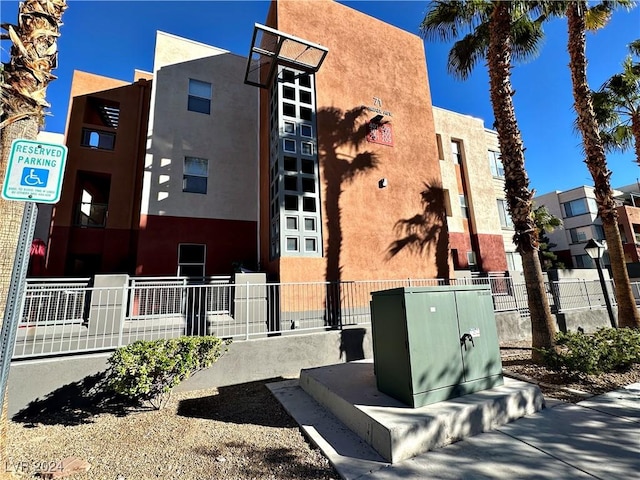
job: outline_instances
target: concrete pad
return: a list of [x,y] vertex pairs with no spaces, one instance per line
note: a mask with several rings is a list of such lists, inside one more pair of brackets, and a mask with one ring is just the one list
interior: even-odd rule
[[589,408],[612,415],[625,418],[635,422],[640,423],[640,383],[636,383],[625,387],[623,389],[597,396],[578,403],[580,406]]
[[[483,433],[440,449],[428,452],[395,464],[387,463],[356,435],[297,386],[295,380],[268,385],[271,390],[314,443],[319,446],[344,480],[446,479],[541,479],[576,478],[629,479],[638,477],[640,469],[640,435],[635,421],[617,417],[576,404],[560,404],[516,421],[491,432]],[[600,397],[611,398],[635,391],[634,387]]]
[[300,388],[297,379],[267,384],[267,386],[289,414],[295,419],[304,433],[310,441],[318,447],[345,480],[354,480],[365,474],[374,472],[389,465],[380,455],[334,416],[315,401]]
[[544,400],[538,386],[506,378],[506,385],[418,408],[412,408],[378,391],[373,372],[373,364],[370,360],[302,370],[300,376],[300,385],[302,389],[370,445],[388,462],[395,463],[433,449],[438,448],[494,428],[544,408]]

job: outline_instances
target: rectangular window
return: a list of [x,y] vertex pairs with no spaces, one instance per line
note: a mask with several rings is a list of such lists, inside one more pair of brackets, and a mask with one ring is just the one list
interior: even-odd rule
[[626,237],[626,232],[623,226],[619,224],[618,226],[620,233],[622,243],[624,244],[628,242],[627,235]]
[[212,94],[212,87],[211,83],[199,81],[193,79],[189,79],[188,110],[205,114],[210,114],[210,110]]
[[514,227],[513,222],[509,214],[506,201],[502,199],[497,199],[497,206],[501,224],[502,228],[512,229]]
[[87,147],[105,150],[114,150],[115,138],[116,137],[115,133],[109,132],[86,128],[82,128],[82,136],[81,145]]
[[298,218],[296,217],[291,217],[287,216],[286,219],[286,228],[290,230],[297,230],[298,228]]
[[316,252],[317,248],[316,246],[317,244],[316,239],[312,238],[306,238],[305,241],[305,251],[308,252]]
[[301,152],[303,155],[307,155],[309,156],[313,155],[313,144],[308,142],[302,142],[301,145]]
[[442,143],[442,139],[440,134],[436,134],[436,138],[438,154],[438,159],[440,160],[444,160],[444,156]]
[[184,164],[183,187],[183,192],[205,194],[207,193],[208,167],[208,160],[194,157],[185,157]]
[[635,243],[640,243],[640,225],[636,224],[632,224],[635,239]]
[[295,153],[296,151],[296,144],[294,140],[288,139],[284,139],[284,146],[283,148],[285,152]]
[[468,203],[465,195],[461,194],[460,196],[459,194],[459,199],[461,210],[462,217],[465,218],[469,219],[470,215]]
[[284,132],[286,133],[295,134],[295,124],[292,122],[285,121],[284,124]]
[[301,126],[300,124],[300,132],[301,136],[308,137],[312,137],[312,127],[309,125],[302,124]]
[[461,142],[456,140],[452,140],[451,142],[452,160],[454,164],[461,164],[462,162],[462,146]]
[[590,233],[590,227],[580,227],[578,228],[573,228],[569,229],[569,234],[571,239],[571,243],[579,243],[588,241]]
[[504,178],[504,169],[499,152],[489,150],[488,153],[491,171],[493,177],[498,178]]
[[286,247],[287,251],[298,251],[298,239],[295,237],[287,237],[286,240]]
[[[563,209],[564,211],[565,217],[571,217],[584,214],[589,213],[590,209],[585,198],[581,198],[568,202],[562,204]],[[597,208],[591,211],[597,211]],[[594,199],[588,199],[593,200]]]
[[586,254],[581,254],[583,255],[578,255],[574,256],[575,264],[576,268],[593,268],[594,266],[593,260]]
[[201,278],[205,276],[206,246],[202,244],[178,244],[178,276],[193,277],[197,277]]
[[469,266],[475,266],[477,262],[476,261],[476,256],[475,252],[471,251],[468,251],[467,254],[467,261]]
[[314,231],[316,230],[316,226],[315,219],[313,218],[305,218],[304,221],[305,230],[308,231]]
[[605,236],[603,226],[598,224],[594,224],[594,228],[596,233],[595,238],[600,241],[603,240],[605,240]]

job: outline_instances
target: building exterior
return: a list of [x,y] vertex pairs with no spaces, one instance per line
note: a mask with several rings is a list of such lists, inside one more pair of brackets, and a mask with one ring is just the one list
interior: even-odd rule
[[507,210],[504,189],[504,172],[501,161],[496,131],[485,129],[483,120],[434,107],[433,111],[436,130],[439,164],[442,176],[451,255],[454,269],[469,269],[473,271],[487,272],[522,271],[521,260],[513,242],[513,224]]
[[[564,191],[556,191],[538,196],[534,199],[536,205],[545,205],[552,214],[563,220],[563,226],[546,235],[555,246],[551,249],[568,268],[593,268],[593,262],[584,250],[587,240],[594,239],[600,241],[605,240],[602,223],[597,214],[597,206],[593,187],[587,186],[582,186]],[[640,257],[640,189],[636,183],[614,190],[618,205],[619,225],[625,256],[625,261],[629,263],[638,262]],[[610,263],[606,251],[602,261],[606,265]]]
[[[420,38],[333,1],[297,1],[293,2],[272,2],[266,23],[268,27],[325,47],[329,53],[315,76],[293,68],[280,67],[268,87],[261,90],[260,115],[260,233],[260,254],[262,267],[285,283],[291,281],[425,277],[449,277],[446,223],[442,215],[442,191],[423,43]],[[306,137],[303,128],[310,129],[311,137]]]
[[99,272],[124,272],[137,275],[180,275],[197,277],[231,273],[237,266],[263,271],[281,282],[451,277],[456,269],[490,272],[515,268],[509,218],[500,202],[504,195],[496,135],[477,119],[432,107],[422,39],[331,0],[272,2],[258,47],[263,51],[271,40],[281,42],[281,52],[304,46],[323,54],[315,69],[296,61],[258,65],[256,82],[247,81],[253,58],[253,44],[249,60],[220,49],[164,33],[157,33],[153,72],[136,72],[133,84],[77,71],[74,76],[66,135],[69,156],[62,197],[52,213],[47,266],[49,275],[88,275]]

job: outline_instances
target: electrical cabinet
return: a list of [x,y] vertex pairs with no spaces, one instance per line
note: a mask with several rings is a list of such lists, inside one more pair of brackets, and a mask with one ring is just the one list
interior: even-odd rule
[[491,291],[485,286],[445,286],[441,287],[424,287],[400,288],[372,293],[371,308],[374,366],[378,390],[413,407],[418,407],[497,386],[503,384],[502,369]]

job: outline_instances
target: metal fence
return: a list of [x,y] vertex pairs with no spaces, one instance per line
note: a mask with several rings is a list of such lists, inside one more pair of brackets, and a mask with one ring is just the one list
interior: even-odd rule
[[[112,287],[96,287],[90,284],[89,279],[29,280],[13,358],[22,358],[87,351],[108,350],[142,339],[174,338],[183,335],[215,335],[223,338],[244,339],[319,331],[370,322],[370,302],[372,292],[394,288],[451,284],[482,284],[491,289],[495,312],[516,311],[522,316],[529,315],[525,285],[507,277],[464,278],[452,280],[428,279],[299,283],[231,283],[230,277],[213,277],[194,282],[185,278],[156,277],[152,278],[131,278],[125,285]],[[606,304],[598,281],[581,281],[546,282],[545,287],[553,313],[586,308],[598,308]],[[640,301],[640,284],[634,283],[632,287],[637,300]]]

